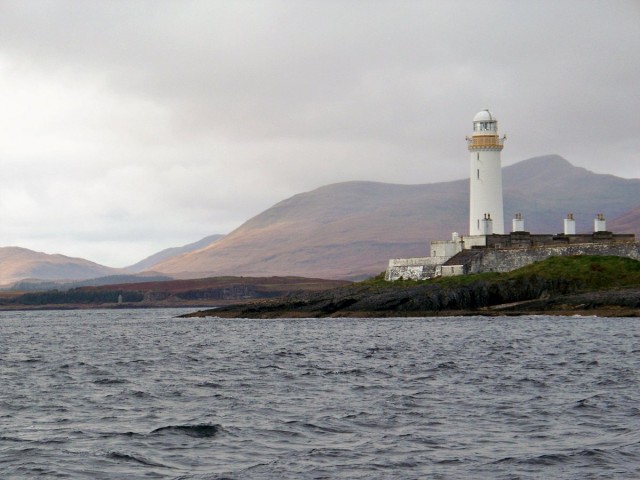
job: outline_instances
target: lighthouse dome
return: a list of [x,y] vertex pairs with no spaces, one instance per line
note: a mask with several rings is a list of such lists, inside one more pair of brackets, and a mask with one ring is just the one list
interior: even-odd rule
[[486,109],[477,113],[473,119],[474,122],[487,121],[497,121],[497,120],[488,109]]

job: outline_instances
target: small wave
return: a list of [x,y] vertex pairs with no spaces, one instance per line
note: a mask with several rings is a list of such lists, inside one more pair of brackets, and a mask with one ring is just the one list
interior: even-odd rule
[[302,434],[298,432],[288,430],[278,429],[267,429],[269,430],[264,430],[265,433],[277,436],[278,437],[298,437],[302,436]]
[[537,387],[544,388],[548,387],[547,383],[543,381],[527,377],[525,377],[518,380],[518,383],[525,384],[529,384]]
[[294,352],[286,350],[277,351],[274,355],[282,357],[291,357],[295,356],[298,357],[302,357],[306,356],[303,353],[299,352]]
[[599,394],[595,394],[595,395],[585,398],[579,400],[575,402],[573,408],[580,409],[585,408],[600,409],[606,406],[605,403],[606,399],[603,395]]
[[356,385],[351,386],[351,389],[356,391],[373,390],[381,390],[386,388],[385,386],[381,385],[374,384],[374,385],[369,384],[365,385],[360,385],[356,384]]
[[393,348],[385,346],[375,346],[373,347],[367,348],[363,357],[368,359],[377,356],[381,359],[388,359],[388,356],[383,354],[390,352],[394,352]]
[[137,390],[129,393],[132,397],[137,398],[150,398],[154,396],[150,394],[150,393],[142,391]]
[[329,459],[333,458],[336,459],[343,459],[348,458],[353,455],[353,451],[348,448],[329,447],[327,448],[313,448],[306,453],[307,456],[312,457],[325,457]]
[[106,438],[110,438],[114,436],[121,436],[129,438],[144,438],[146,434],[139,433],[137,432],[128,431],[126,432],[106,432],[102,434],[101,433],[101,437]]
[[444,362],[437,365],[434,369],[435,370],[456,370],[458,369],[458,365],[453,361],[447,361],[449,362]]
[[183,434],[191,437],[202,438],[209,438],[213,437],[223,430],[220,424],[197,424],[195,425],[180,425],[161,427],[152,431],[151,434]]
[[22,363],[35,363],[42,362],[44,358],[40,357],[32,357],[30,358],[29,358],[22,360]]
[[98,379],[93,382],[95,384],[100,385],[104,385],[123,384],[128,382],[126,380],[118,379]]
[[508,464],[520,464],[535,465],[548,466],[566,462],[569,460],[569,456],[562,454],[544,454],[533,457],[524,458],[506,457],[502,458],[492,463],[499,464],[505,463]]
[[201,382],[196,384],[197,387],[216,388],[221,388],[222,386],[222,384],[213,382]]
[[355,368],[354,369],[340,370],[331,370],[324,373],[323,375],[355,375],[359,376],[364,374],[364,373],[361,369]]
[[285,421],[286,425],[296,426],[300,426],[305,430],[314,432],[319,434],[332,433],[330,434],[341,433],[351,433],[351,431],[346,429],[339,428],[326,426],[322,426],[307,422],[303,422],[296,420],[292,421],[286,422]]
[[593,464],[597,464],[602,466],[614,463],[612,460],[612,454],[604,450],[596,448],[579,450],[570,453],[562,454],[544,454],[532,457],[523,458],[505,457],[493,463],[501,463],[522,464],[544,466],[548,466],[574,462],[576,458],[590,458],[589,462]]
[[116,460],[126,461],[138,463],[146,466],[161,467],[168,468],[167,466],[159,463],[152,462],[144,458],[126,454],[118,452],[109,452],[105,457]]
[[592,366],[598,366],[599,364],[597,360],[588,360],[584,359],[586,360],[580,360],[575,363],[579,365]]
[[29,440],[19,438],[15,437],[4,436],[0,436],[0,441],[19,442],[28,442]]
[[553,465],[566,462],[569,460],[569,456],[564,454],[545,454],[523,460],[521,463],[536,465]]

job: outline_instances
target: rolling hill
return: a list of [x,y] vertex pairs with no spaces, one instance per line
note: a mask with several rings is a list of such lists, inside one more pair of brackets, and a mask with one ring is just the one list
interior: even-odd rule
[[[329,185],[286,199],[253,218],[223,238],[204,248],[170,258],[155,265],[154,270],[174,277],[193,278],[214,275],[248,275],[259,276],[282,275],[358,279],[385,270],[389,257],[428,256],[428,241],[449,238],[453,231],[464,233],[468,230],[468,179],[449,182],[418,185],[402,185],[368,182],[348,182]],[[503,169],[504,197],[507,227],[514,212],[522,212],[526,229],[535,233],[562,231],[562,221],[567,212],[575,213],[578,231],[590,231],[595,213],[603,213],[610,219],[623,215],[640,204],[640,180],[597,174],[573,165],[555,154],[526,160]]]
[[172,257],[200,249],[210,245],[224,236],[225,235],[215,234],[206,237],[198,241],[179,247],[174,247],[165,249],[150,256],[130,266],[124,268],[125,271],[132,273],[139,273],[148,270],[152,270],[155,265]]
[[207,246],[219,239],[224,235],[211,235],[193,243],[180,247],[176,247],[163,250],[131,266],[121,269],[107,267],[87,260],[56,254],[48,254],[19,247],[0,247],[0,286],[10,287],[15,290],[35,290],[76,288],[85,285],[101,285],[119,283],[136,283],[148,281],[157,281],[171,278],[155,275],[151,271],[155,264],[180,254],[196,250]]
[[638,239],[640,236],[640,206],[639,206],[614,219],[608,223],[608,227],[607,228],[613,231],[621,232],[634,233]]
[[48,254],[18,247],[0,247],[0,285],[7,285],[25,279],[52,280],[82,280],[104,276],[121,274],[121,270],[104,266],[84,259],[55,254]]
[[[143,272],[160,274],[177,278],[196,278],[225,275],[266,276],[298,276],[335,279],[360,279],[384,271],[389,258],[428,255],[428,241],[450,238],[451,232],[467,233],[468,227],[468,179],[448,182],[417,185],[403,185],[369,182],[348,182],[329,185],[284,200],[251,219],[226,236],[213,235],[188,245],[164,250],[125,269],[114,269],[78,258],[41,253],[17,247],[0,247],[0,286],[28,279],[43,281],[78,281]],[[503,169],[504,198],[507,229],[513,213],[522,212],[526,229],[535,233],[561,232],[563,217],[570,212],[576,216],[578,231],[590,231],[595,213],[604,213],[608,220],[608,229],[620,233],[634,233],[640,237],[640,179],[628,179],[594,173],[572,165],[557,154],[529,159]],[[106,283],[98,279],[90,284]],[[136,277],[126,281],[141,281]]]

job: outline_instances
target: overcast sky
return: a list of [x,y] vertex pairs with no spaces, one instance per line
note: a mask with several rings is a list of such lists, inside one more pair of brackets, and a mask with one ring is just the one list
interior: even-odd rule
[[61,1],[0,1],[0,246],[16,245],[45,252],[79,256],[114,267],[125,266],[166,247],[182,245],[215,233],[227,233],[280,200],[331,183],[354,179],[398,183],[427,183],[468,177],[468,153],[464,138],[471,133],[471,121],[477,110],[491,108],[508,140],[502,155],[504,166],[549,152],[559,154],[577,166],[625,177],[640,178],[640,4],[637,0],[459,1],[424,0],[260,1]]

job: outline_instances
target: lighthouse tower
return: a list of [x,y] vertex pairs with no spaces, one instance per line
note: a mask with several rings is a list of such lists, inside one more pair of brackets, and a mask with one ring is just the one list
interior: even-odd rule
[[473,136],[467,137],[468,147],[470,154],[470,226],[469,231],[470,235],[504,234],[503,200],[502,189],[501,154],[505,137],[500,138],[498,134],[497,121],[489,110],[483,110],[476,114],[473,120]]

